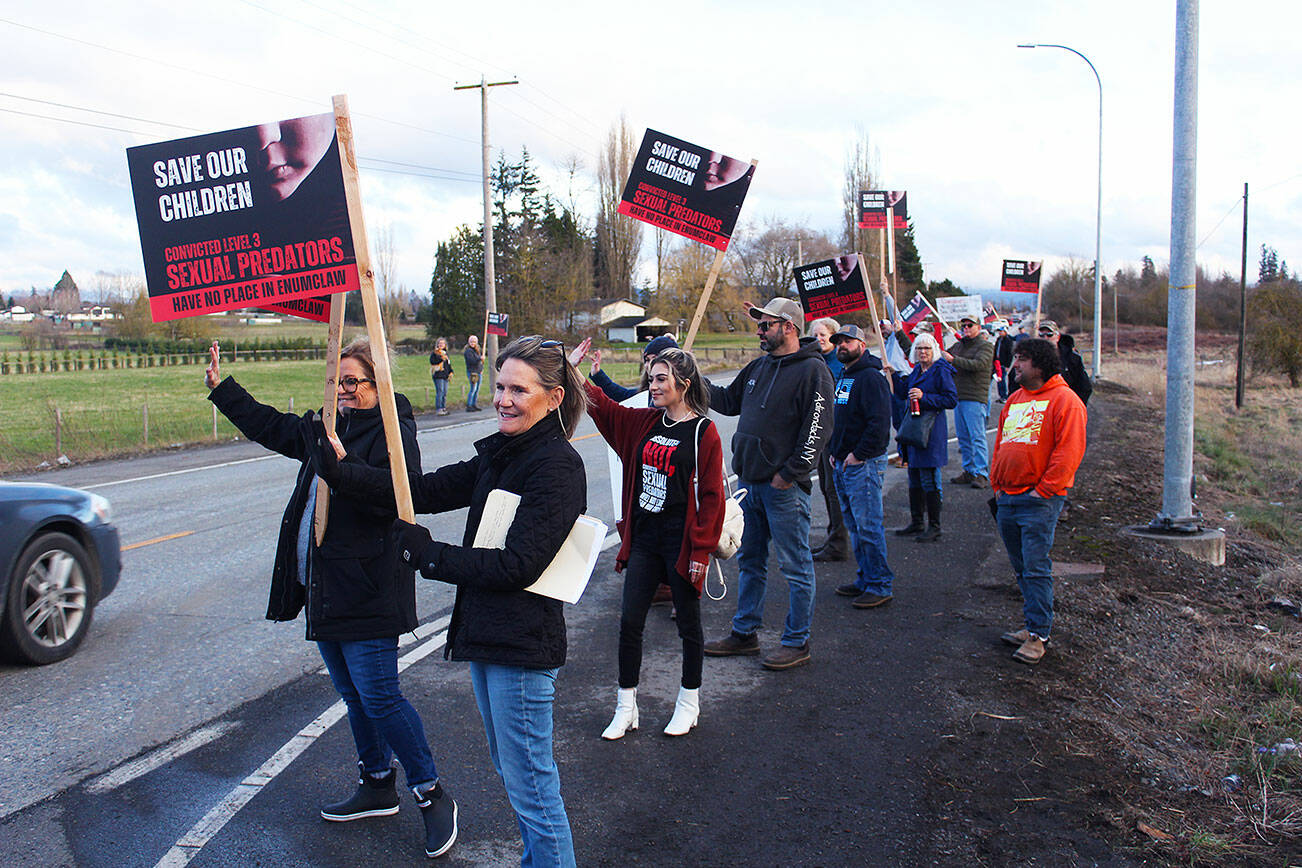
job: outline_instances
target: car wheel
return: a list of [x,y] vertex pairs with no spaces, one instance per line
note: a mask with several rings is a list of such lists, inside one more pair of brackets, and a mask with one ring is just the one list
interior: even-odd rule
[[63,533],[51,532],[37,537],[22,552],[10,577],[0,627],[0,651],[8,658],[17,662],[39,665],[55,662],[71,655],[81,643],[90,625],[99,589],[99,579],[93,562],[82,545],[77,540]]

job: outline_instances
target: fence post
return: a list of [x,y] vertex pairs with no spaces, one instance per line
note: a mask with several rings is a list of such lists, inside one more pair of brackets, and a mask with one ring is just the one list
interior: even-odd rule
[[63,454],[62,445],[62,425],[61,408],[55,407],[55,450],[56,458]]
[[218,433],[217,426],[218,422],[217,415],[217,409],[215,404],[211,405],[212,415],[212,425],[213,439],[215,442],[218,438]]
[[146,446],[149,440],[149,418],[148,407],[147,402],[142,405],[143,423],[143,441]]
[[294,409],[294,399],[292,395],[288,398],[288,412],[293,415]]

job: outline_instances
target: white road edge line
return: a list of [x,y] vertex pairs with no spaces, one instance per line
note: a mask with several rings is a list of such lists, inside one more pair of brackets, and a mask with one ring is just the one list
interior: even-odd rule
[[180,757],[219,738],[237,726],[237,722],[223,722],[200,728],[187,736],[152,752],[122,765],[92,780],[87,786],[87,791],[96,795],[108,792],[126,784]]
[[283,457],[277,454],[271,454],[263,456],[195,467],[131,478],[100,483],[80,487],[84,490],[91,490],[110,486],[144,481],[239,465]]
[[[346,714],[346,705],[340,699],[299,731],[267,760],[249,775],[182,836],[156,864],[155,868],[175,868],[187,865],[222,828],[270,782]],[[440,630],[428,640],[400,658],[397,666],[400,672],[442,647],[446,638],[446,630]]]

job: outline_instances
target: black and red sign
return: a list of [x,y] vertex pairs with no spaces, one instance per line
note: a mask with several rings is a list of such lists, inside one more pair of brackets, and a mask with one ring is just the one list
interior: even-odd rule
[[[333,116],[328,113],[129,148],[127,156],[153,320],[162,321],[245,307],[259,307],[311,318],[328,317],[328,304],[321,311],[320,297],[360,288]],[[301,300],[297,310],[283,309],[284,305]]]
[[858,218],[857,227],[862,228],[887,228],[887,208],[893,208],[894,229],[908,229],[907,202],[907,191],[858,191]]
[[509,315],[505,313],[495,312],[489,312],[487,315],[486,334],[504,337],[508,337]]
[[816,319],[869,308],[868,289],[863,274],[860,257],[855,254],[846,254],[833,259],[800,266],[793,270],[806,322]]
[[261,305],[261,309],[275,313],[297,317],[320,322],[329,322],[331,313],[332,295],[294,299],[282,303]]
[[618,212],[721,250],[726,250],[754,173],[751,163],[648,129],[643,140],[618,207]]
[[1000,289],[1007,292],[1038,293],[1039,289],[1042,262],[1036,261],[1013,260],[1003,260],[1003,270]]

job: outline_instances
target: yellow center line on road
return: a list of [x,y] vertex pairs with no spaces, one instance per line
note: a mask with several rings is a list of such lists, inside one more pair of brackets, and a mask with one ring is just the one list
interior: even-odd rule
[[196,532],[194,529],[172,534],[120,547],[122,552],[127,551],[188,536]]
[[571,442],[576,442],[582,440],[588,439],[594,437],[600,436],[600,432],[596,432],[586,435],[579,436],[571,439]]

